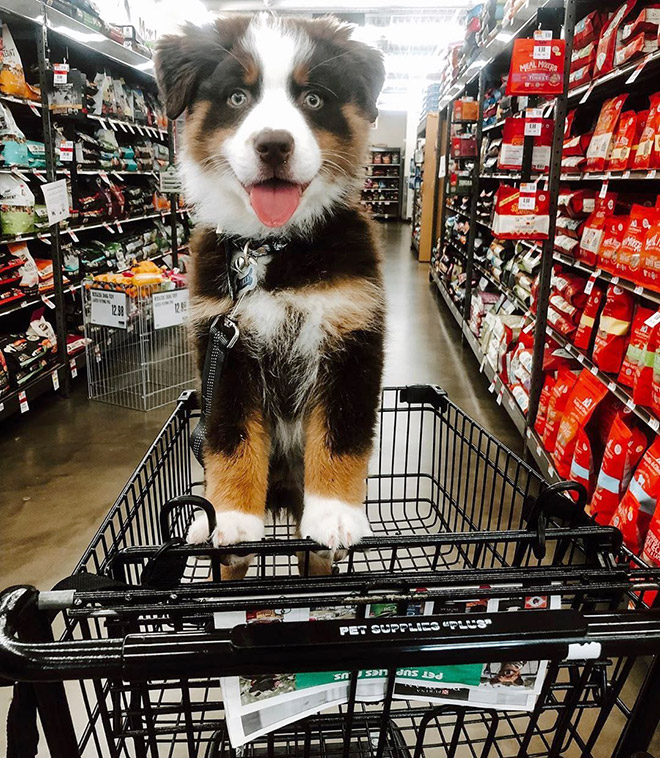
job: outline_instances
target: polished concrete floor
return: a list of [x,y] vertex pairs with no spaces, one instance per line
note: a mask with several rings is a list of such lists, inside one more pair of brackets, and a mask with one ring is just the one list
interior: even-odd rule
[[[87,400],[84,377],[76,378],[71,396],[67,399],[48,397],[33,406],[28,414],[6,421],[0,428],[0,517],[3,525],[0,534],[0,581],[4,586],[24,582],[46,590],[71,571],[97,527],[168,414],[168,408],[142,413]],[[507,444],[519,446],[520,439],[505,413],[485,390],[487,385],[467,347],[462,347],[458,329],[442,303],[438,308],[433,286],[428,283],[428,266],[414,261],[409,248],[409,227],[405,225],[383,225],[384,267],[389,313],[385,384],[435,383],[443,387],[455,402]]]

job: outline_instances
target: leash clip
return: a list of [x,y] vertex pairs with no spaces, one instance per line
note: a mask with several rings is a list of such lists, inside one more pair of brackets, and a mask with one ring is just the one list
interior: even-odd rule
[[232,319],[227,316],[221,315],[220,314],[215,317],[211,323],[210,328],[211,333],[215,330],[217,330],[220,321],[222,318],[222,329],[224,334],[225,330],[231,330],[231,334],[225,346],[225,350],[229,350],[235,345],[238,340],[240,333],[237,323]]

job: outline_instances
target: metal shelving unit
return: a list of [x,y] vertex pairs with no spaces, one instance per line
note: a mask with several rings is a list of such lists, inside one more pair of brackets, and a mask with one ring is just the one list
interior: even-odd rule
[[[153,61],[75,20],[41,0],[0,0],[0,15],[10,29],[19,29],[21,46],[37,64],[41,94],[41,101],[32,101],[1,93],[0,100],[11,108],[18,108],[22,119],[40,119],[42,137],[45,147],[45,169],[3,168],[2,173],[12,174],[24,180],[51,181],[64,177],[70,182],[74,208],[79,196],[77,177],[99,175],[123,180],[134,175],[137,180],[158,175],[153,171],[102,170],[91,165],[77,164],[75,153],[73,162],[65,167],[56,165],[54,124],[61,126],[67,139],[72,139],[74,125],[110,129],[126,139],[149,139],[168,146],[171,161],[173,154],[173,131],[112,116],[81,113],[74,117],[54,112],[48,107],[49,77],[53,64],[67,57],[75,68],[75,60],[81,60],[81,70],[94,63],[156,95]],[[25,412],[25,402],[21,408],[19,395],[24,392],[28,403],[49,391],[58,390],[66,395],[73,372],[66,346],[67,325],[65,320],[66,298],[79,297],[80,283],[64,283],[62,267],[63,235],[69,235],[74,242],[91,230],[106,230],[109,235],[121,231],[124,224],[153,223],[157,218],[170,224],[172,238],[171,254],[175,266],[179,249],[176,238],[178,196],[169,194],[170,210],[83,224],[61,222],[34,233],[0,238],[0,244],[31,241],[45,244],[39,255],[53,260],[54,291],[44,295],[29,297],[0,308],[0,329],[5,330],[5,324],[21,323],[20,312],[27,313],[44,302],[50,301],[58,344],[57,356],[53,365],[20,388],[0,398],[0,421],[19,411]],[[84,366],[84,356],[75,356],[77,372]],[[151,258],[157,260],[168,254],[161,252]]]
[[[372,206],[368,209],[372,218],[393,219],[401,218],[401,207],[403,192],[403,174],[402,153],[400,147],[379,147],[370,147],[371,161],[365,164],[365,185],[362,190],[360,203],[364,206]],[[390,163],[375,160],[375,155],[388,156]],[[376,187],[366,185],[375,182],[379,185]]]

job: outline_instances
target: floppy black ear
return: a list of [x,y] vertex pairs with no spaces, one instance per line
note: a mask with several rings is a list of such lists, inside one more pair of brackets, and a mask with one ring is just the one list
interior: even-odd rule
[[166,35],[158,41],[155,59],[156,76],[162,100],[165,105],[167,116],[171,119],[176,119],[193,101],[199,85],[203,78],[210,75],[244,33],[249,23],[248,17],[220,17],[214,23],[199,27],[187,22],[180,35]]
[[351,61],[351,76],[357,80],[357,98],[365,113],[371,122],[375,121],[378,115],[377,100],[384,83],[386,76],[382,52],[362,42],[350,41],[352,49],[348,57]]

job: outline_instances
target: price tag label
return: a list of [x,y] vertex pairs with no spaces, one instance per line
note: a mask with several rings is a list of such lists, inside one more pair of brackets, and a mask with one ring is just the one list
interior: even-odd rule
[[584,357],[581,353],[578,353],[576,356],[579,363],[583,364],[585,359]]
[[60,143],[60,160],[63,162],[73,162],[74,149],[74,145],[73,141],[65,140]]
[[71,238],[74,242],[79,242],[79,239],[76,234],[73,230],[67,230],[67,232]]
[[188,310],[189,294],[187,289],[178,289],[167,292],[157,293],[153,294],[153,305],[154,327],[156,330],[179,325],[185,322]]
[[494,382],[490,384],[488,388],[488,392],[492,394],[494,392],[495,386]]
[[526,121],[524,128],[524,136],[529,136],[536,137],[541,135],[542,129],[542,125],[540,122],[536,122]]
[[536,454],[539,458],[542,454],[542,450],[541,446],[537,444],[536,449]]
[[52,244],[50,239],[49,238],[46,234],[38,234],[37,237],[39,240],[48,245]]
[[144,132],[142,127],[138,124],[135,125],[140,135],[144,136]]
[[42,296],[42,302],[50,309],[55,309],[56,307],[52,300],[46,296]]
[[106,130],[108,129],[108,126],[105,120],[101,118],[99,118],[99,121],[103,129]]
[[657,174],[657,170],[655,169],[651,169],[653,170],[649,170],[647,174],[647,179],[655,179]]
[[584,104],[589,98],[594,88],[595,84],[596,83],[592,81],[592,82],[587,89],[584,94],[582,98],[580,99],[579,104]]
[[115,230],[106,222],[102,222],[104,223],[102,224],[105,229],[112,234],[115,234]]
[[644,324],[653,327],[657,324],[660,323],[660,310],[648,317],[646,320]]
[[598,368],[594,365],[593,364],[590,368],[591,373],[595,376],[599,375],[598,374]]
[[649,418],[648,424],[653,431],[657,432],[660,430],[660,421],[656,418]]
[[67,77],[69,69],[69,64],[65,63],[60,63],[56,64],[53,64],[53,83],[56,85],[62,85],[67,83]]
[[40,182],[44,183],[47,182],[47,179],[41,171],[35,171],[34,174]]
[[502,403],[503,393],[502,389],[498,394],[496,398],[496,401],[498,405],[501,405]]
[[626,179],[630,178],[631,174],[631,171],[629,170],[625,170],[622,175],[622,179]]
[[51,375],[52,381],[52,385],[55,392],[59,389],[59,378],[58,373],[57,371],[53,371]]
[[40,111],[38,109],[35,105],[35,104],[31,102],[29,103],[28,104],[30,109],[37,117],[41,117]]
[[97,325],[123,329],[127,328],[127,295],[122,292],[117,292],[95,289],[90,289],[91,314],[90,319],[91,323]]
[[109,122],[110,126],[113,131],[118,131],[118,128],[116,122],[112,120],[109,120]]
[[552,30],[543,30],[539,29],[534,31],[533,37],[535,41],[552,41]]
[[525,117],[531,119],[539,119],[543,117],[544,113],[543,108],[526,108],[525,113]]
[[118,124],[120,128],[123,132],[127,132],[128,130],[126,124],[125,125],[123,121],[118,121]]
[[543,44],[536,44],[533,49],[533,60],[550,60],[551,56],[551,45]]
[[584,292],[588,295],[591,294],[594,285],[596,280],[596,275],[595,273],[590,276],[585,286]]
[[26,393],[25,391],[20,391],[18,395],[19,403],[20,410],[21,414],[25,413],[29,411],[29,405]]
[[634,82],[639,76],[646,65],[647,61],[647,57],[640,62],[631,74],[629,78],[626,80],[625,84],[630,84]]
[[116,224],[117,228],[120,233],[123,232],[123,229],[119,220],[118,222],[117,220]]
[[634,288],[634,293],[639,295],[643,294],[643,287],[640,285],[636,285]]
[[618,284],[619,280],[619,276],[615,276],[611,278],[610,282],[614,285]]
[[135,130],[132,124],[131,123],[127,123],[126,125],[131,134],[135,134]]
[[627,398],[629,399],[626,399],[625,405],[628,409],[633,410],[636,408],[636,404],[631,398]]
[[49,225],[55,224],[65,219],[70,217],[70,210],[68,193],[65,179],[61,179],[54,182],[46,183],[41,187],[46,205]]
[[77,365],[76,360],[77,359],[73,358],[69,360],[70,372],[72,378],[76,378],[78,373],[77,370]]
[[102,180],[109,185],[111,185],[111,182],[108,175],[106,171],[101,171],[100,170],[99,175]]
[[528,194],[532,194],[532,195],[536,194],[537,188],[536,182],[522,182],[520,185],[520,193]]
[[615,383],[611,381],[607,383],[607,389],[611,392],[615,392],[616,388],[617,388]]
[[164,194],[180,194],[183,190],[181,179],[175,166],[171,164],[160,170],[159,180],[160,192]]
[[518,206],[520,210],[534,210],[536,202],[534,195],[520,195],[519,199]]
[[608,187],[609,185],[608,180],[604,181],[599,192],[599,198],[602,199],[606,197],[608,191]]

